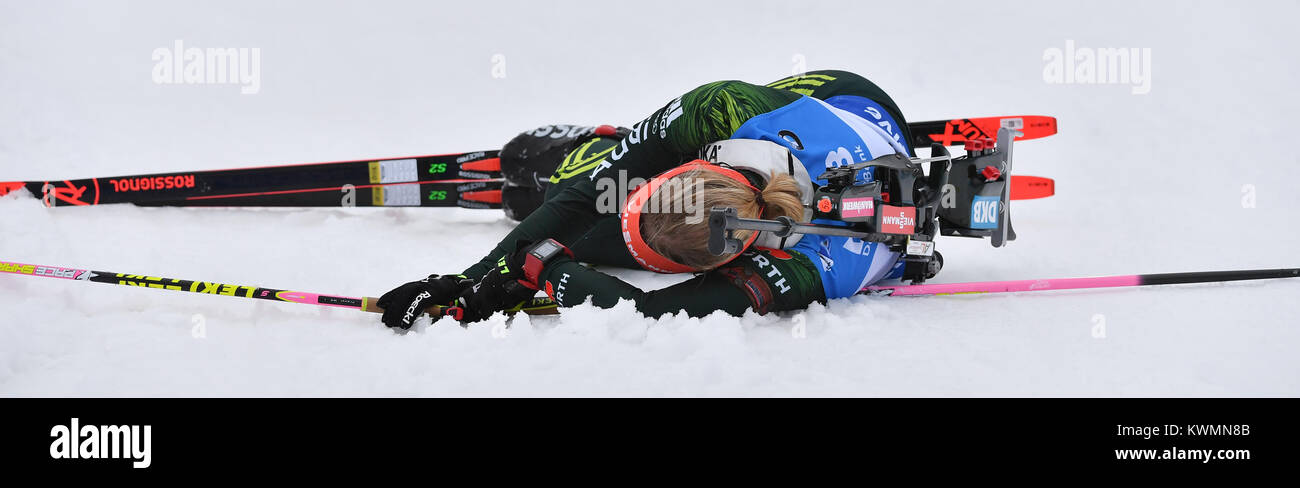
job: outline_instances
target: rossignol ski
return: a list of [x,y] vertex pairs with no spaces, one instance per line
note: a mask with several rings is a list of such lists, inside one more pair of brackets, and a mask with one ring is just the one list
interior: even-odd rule
[[[0,196],[21,189],[42,200],[46,206],[84,206],[119,203],[153,206],[293,206],[316,207],[363,206],[398,206],[500,208],[500,161],[496,150],[453,154],[317,163],[66,180],[0,182]],[[1042,138],[1056,133],[1056,119],[1046,116],[1008,116],[925,121],[909,124],[917,148],[938,142],[949,147],[990,137],[1001,127],[1014,128],[1022,133],[1016,140]],[[1040,198],[1052,195],[1053,187],[1050,178],[1020,177],[1012,183],[1012,199]]]
[[939,143],[945,146],[955,146],[971,140],[980,140],[996,137],[999,129],[1006,128],[1021,133],[1015,137],[1015,141],[1043,138],[1057,133],[1057,123],[1054,117],[1046,116],[1027,115],[1023,116],[1011,116],[968,118],[916,122],[908,124],[913,136],[912,147],[916,148],[927,147],[933,143]]
[[504,184],[502,180],[464,180],[390,184],[348,185],[337,187],[313,188],[198,197],[174,201],[136,202],[138,206],[228,207],[456,207],[478,209],[501,209],[501,191]]
[[[55,181],[0,182],[0,195],[23,189],[44,202],[46,206],[83,206],[122,203],[194,206],[235,205],[277,206],[345,206],[345,197],[353,197],[356,206],[455,206],[464,201],[477,203],[473,207],[487,207],[498,204],[501,175],[497,151],[481,151],[470,153],[200,171]],[[470,187],[459,186],[467,183],[477,183]]]

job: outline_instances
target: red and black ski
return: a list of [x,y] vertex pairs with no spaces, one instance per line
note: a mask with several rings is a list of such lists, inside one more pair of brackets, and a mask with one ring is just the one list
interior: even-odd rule
[[916,148],[928,147],[931,143],[938,142],[946,146],[957,146],[968,140],[995,138],[999,128],[1007,127],[1023,133],[1014,140],[1018,141],[1045,137],[1057,134],[1057,125],[1055,117],[1045,116],[1026,115],[1024,116],[1011,116],[956,119],[914,122],[908,124],[913,137],[912,146]]
[[[291,206],[290,201],[317,201],[322,194],[352,188],[370,195],[381,193],[375,189],[401,185],[450,184],[453,190],[458,183],[497,181],[501,178],[498,150],[468,153],[245,168],[55,181],[0,182],[0,196],[23,188],[49,206],[80,206],[122,203],[191,205],[183,202],[218,201],[246,201],[255,196],[259,206]],[[405,203],[411,190],[397,189]],[[383,196],[367,199],[367,203],[386,201]],[[287,196],[302,194],[317,194],[312,198]],[[447,191],[441,186],[429,191]]]
[[1054,195],[1054,180],[1043,177],[1024,175],[1012,175],[1010,181],[1010,192],[1009,196],[1010,200],[1024,200],[1044,198],[1049,197]]
[[135,202],[140,206],[225,207],[455,207],[478,209],[501,209],[501,198],[502,180],[473,180],[449,181],[443,180],[381,185],[349,185],[330,187],[190,197],[184,200]]
[[[498,150],[467,153],[244,168],[55,181],[0,182],[0,196],[23,188],[49,206],[83,206],[120,203],[155,206],[399,206],[500,208],[501,171]],[[1056,133],[1056,118],[1044,116],[1009,116],[914,122],[909,125],[914,137],[913,147],[924,147],[934,142],[957,146],[965,141],[990,137],[1001,127],[1013,128],[1023,133],[1016,140],[1042,138]],[[1051,195],[1054,189],[1050,179],[1020,179],[1013,182],[1012,199],[1040,198]]]

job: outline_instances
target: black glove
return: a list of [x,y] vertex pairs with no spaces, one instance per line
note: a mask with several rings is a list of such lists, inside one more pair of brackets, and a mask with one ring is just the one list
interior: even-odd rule
[[463,291],[457,301],[459,309],[454,312],[457,319],[463,322],[474,322],[483,320],[500,311],[511,309],[534,296],[540,287],[538,282],[542,269],[548,264],[558,258],[573,257],[573,253],[553,239],[548,239],[534,244],[524,241],[517,243],[517,251],[498,260],[497,267],[491,270],[473,287]]
[[384,294],[376,301],[376,305],[383,309],[382,321],[387,327],[409,329],[417,318],[424,314],[424,310],[435,305],[451,305],[462,292],[473,286],[474,281],[462,275],[441,276],[434,274],[422,280],[404,284]]

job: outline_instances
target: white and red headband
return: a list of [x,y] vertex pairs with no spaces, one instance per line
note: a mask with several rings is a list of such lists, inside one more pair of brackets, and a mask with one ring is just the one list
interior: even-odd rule
[[[641,234],[641,220],[642,210],[653,194],[667,181],[686,172],[699,170],[710,171],[723,175],[744,185],[761,196],[761,191],[738,171],[697,159],[655,176],[648,182],[635,188],[628,197],[621,216],[622,234],[629,253],[645,269],[662,273],[685,273],[703,271],[674,261],[654,251]],[[753,231],[745,243],[745,249],[756,240],[759,234]]]

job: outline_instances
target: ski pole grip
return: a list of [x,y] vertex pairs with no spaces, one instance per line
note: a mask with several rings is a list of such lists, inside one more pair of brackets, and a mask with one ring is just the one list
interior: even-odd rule
[[[381,313],[385,310],[377,306],[378,297],[364,297],[362,310],[366,312],[375,313]],[[437,305],[425,309],[425,314],[426,313],[434,317],[439,317],[443,315],[448,307]]]

